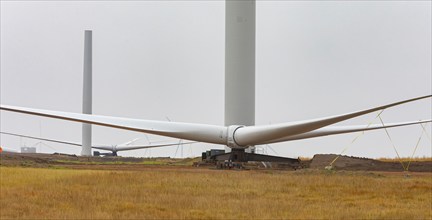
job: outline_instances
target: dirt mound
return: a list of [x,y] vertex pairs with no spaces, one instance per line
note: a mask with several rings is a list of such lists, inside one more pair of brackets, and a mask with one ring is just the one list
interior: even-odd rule
[[[338,170],[347,170],[356,171],[360,170],[367,171],[394,171],[396,172],[404,170],[400,162],[387,162],[366,158],[354,157],[339,155],[338,159],[333,163],[333,169]],[[315,169],[325,169],[338,155],[332,154],[316,154],[310,162],[309,167]],[[414,161],[410,163],[409,171],[418,172],[432,172],[432,161]]]

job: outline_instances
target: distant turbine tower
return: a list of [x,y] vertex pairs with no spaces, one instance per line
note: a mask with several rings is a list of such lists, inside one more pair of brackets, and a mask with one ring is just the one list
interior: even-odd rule
[[[256,5],[255,0],[239,0],[237,1],[226,1],[225,20],[225,126],[236,125],[255,125],[255,7]],[[231,148],[226,147],[225,150],[230,153]],[[250,152],[250,148],[246,150]]]
[[[92,30],[85,30],[84,54],[84,58],[83,81],[83,114],[92,114]],[[91,156],[91,124],[82,123],[82,147],[81,156]]]

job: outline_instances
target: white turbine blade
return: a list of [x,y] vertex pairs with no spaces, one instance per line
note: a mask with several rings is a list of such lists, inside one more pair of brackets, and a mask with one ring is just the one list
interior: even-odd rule
[[[122,146],[118,146],[116,147],[116,151],[124,151],[133,150],[142,149],[155,148],[160,147],[175,146],[180,145],[177,143],[167,143],[165,144],[144,145],[136,145]],[[181,144],[191,144],[196,143],[198,142],[185,142]],[[96,148],[95,146],[94,148]],[[100,149],[99,147],[98,149]]]
[[406,100],[365,110],[350,113],[305,121],[285,123],[269,125],[257,126],[248,126],[239,128],[235,133],[234,138],[236,143],[241,146],[247,146],[251,145],[271,143],[272,140],[277,140],[289,136],[297,135],[308,132],[330,125],[353,118],[373,112],[379,110],[381,110],[417,100],[428,98],[432,97],[432,95],[427,95],[429,96],[424,96]]
[[[97,149],[111,151],[115,150],[118,151],[123,151],[140,149],[153,148],[159,147],[170,146],[179,145],[179,143],[164,143],[166,144],[145,145],[119,145],[116,147],[100,145],[92,146],[92,148]],[[2,134],[20,137],[51,142],[65,144],[77,146],[81,146],[81,144],[77,143],[55,140],[54,139],[42,138],[31,136],[17,134],[5,132],[0,132]],[[185,142],[181,144],[189,144],[198,143],[196,142]]]
[[141,138],[136,138],[134,139],[129,141],[118,145],[120,146],[121,144],[121,146],[128,145],[129,145],[135,142]]
[[395,123],[389,123],[384,126],[381,124],[366,125],[344,126],[331,126],[322,128],[302,134],[290,136],[270,141],[270,143],[274,143],[288,141],[313,138],[318,137],[332,135],[357,132],[363,131],[367,131],[380,129],[397,127],[413,125],[418,124],[428,123],[432,122],[430,118],[429,120],[409,122]]
[[[173,122],[156,121],[132,119],[104,116],[74,113],[44,110],[2,105],[0,108],[2,110],[48,117],[99,125],[153,134],[176,138],[202,142],[227,145],[228,131],[227,127],[211,125]],[[233,138],[238,146],[246,146],[271,143],[275,140],[305,133],[333,124],[349,119],[376,111],[418,100],[432,97],[429,95],[394,103],[356,112],[335,116],[305,121],[269,125],[240,127],[236,129]]]
[[52,139],[42,138],[31,136],[17,134],[5,132],[0,132],[2,134],[14,136],[27,138],[32,139],[38,140],[51,142],[65,144],[70,145],[79,146],[81,147],[82,145],[78,143],[69,142],[65,141],[56,140]]
[[36,109],[12,106],[1,105],[0,108],[2,110],[47,117],[92,124],[122,129],[135,131],[170,137],[181,139],[191,140],[199,142],[204,142],[218,144],[226,144],[226,128],[222,126],[173,122],[155,121],[123,118],[104,116],[74,113],[55,111]]

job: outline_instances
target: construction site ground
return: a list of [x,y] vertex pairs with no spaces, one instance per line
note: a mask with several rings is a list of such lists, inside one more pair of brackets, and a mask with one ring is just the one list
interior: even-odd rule
[[[33,154],[11,153],[1,153],[0,166],[17,167],[61,168],[80,169],[111,170],[142,170],[159,168],[160,169],[188,169],[192,170],[209,169],[214,169],[217,165],[200,163],[200,158],[187,158],[183,159],[165,158],[145,158],[123,157],[86,157],[73,155],[57,154]],[[405,170],[399,160],[383,161],[373,159],[345,156],[339,156],[337,160],[332,165],[332,170],[341,171],[369,171],[400,172]],[[301,160],[301,167],[295,169],[321,170],[328,169],[330,164],[338,155],[332,154],[317,154],[311,160]],[[246,169],[252,169],[294,170],[293,168],[284,163],[273,163],[249,162],[243,164]],[[415,160],[410,163],[409,171],[414,172],[432,172],[432,160],[425,160],[417,161]],[[409,164],[405,160],[404,164],[405,168]],[[200,166],[195,166],[199,163]]]

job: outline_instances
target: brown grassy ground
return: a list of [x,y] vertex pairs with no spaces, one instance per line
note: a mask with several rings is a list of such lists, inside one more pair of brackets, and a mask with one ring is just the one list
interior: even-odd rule
[[181,168],[183,167],[158,168],[136,171],[82,170],[34,168],[0,167],[1,180],[0,185],[0,216],[3,220],[7,218],[32,219],[87,219],[91,218],[104,219],[216,219],[325,219],[333,218],[340,219],[431,219],[432,189],[432,173],[414,173],[408,178],[401,173],[341,172],[331,172],[304,170],[292,172],[284,171],[236,171]]
[[403,161],[401,162],[408,163],[410,161],[432,161],[432,158],[430,157],[415,157],[411,158],[405,157],[401,157],[403,158],[379,158],[376,160],[387,162],[398,162]]

